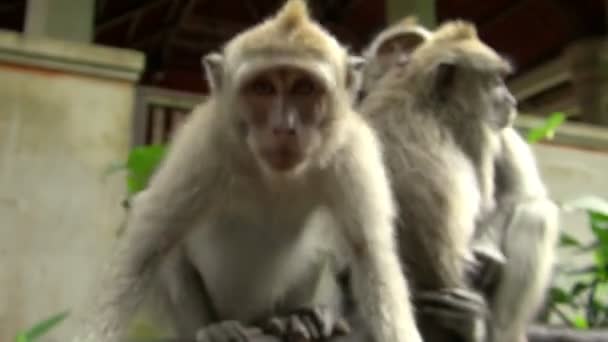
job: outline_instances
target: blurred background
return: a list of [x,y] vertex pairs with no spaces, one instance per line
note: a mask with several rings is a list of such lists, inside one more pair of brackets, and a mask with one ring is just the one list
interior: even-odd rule
[[[120,232],[125,213],[120,204],[131,189],[123,176],[107,173],[129,159],[133,147],[165,144],[188,111],[204,97],[208,89],[200,61],[203,54],[218,49],[226,40],[267,16],[283,3],[279,0],[0,0],[0,341],[11,341],[16,333],[62,310],[77,310],[91,296],[101,268]],[[533,144],[540,168],[554,198],[563,203],[583,197],[594,213],[603,211],[608,193],[608,48],[606,41],[608,1],[596,0],[310,0],[313,15],[352,50],[359,51],[385,26],[407,15],[417,15],[421,23],[431,28],[444,20],[460,18],[474,21],[483,40],[514,62],[517,71],[507,82],[520,103],[521,114],[516,127],[525,135],[559,113],[566,119],[549,138]],[[597,237],[589,227],[589,210],[563,211],[563,230],[580,245],[597,243]],[[580,266],[598,257],[560,248],[561,266]],[[561,291],[574,301],[572,286],[583,280],[557,275],[554,293]],[[44,339],[59,342],[78,324],[70,318]],[[600,307],[608,325],[608,301]],[[145,169],[150,161],[145,155],[139,155]],[[599,289],[608,298],[607,285]]]

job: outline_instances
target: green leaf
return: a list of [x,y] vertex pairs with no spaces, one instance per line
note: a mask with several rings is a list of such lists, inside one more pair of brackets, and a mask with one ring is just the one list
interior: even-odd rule
[[588,212],[591,229],[596,238],[599,242],[599,245],[595,252],[595,258],[599,270],[598,277],[605,280],[608,276],[606,269],[608,268],[608,214],[592,211]]
[[591,284],[585,282],[579,281],[580,282],[576,282],[572,287],[570,291],[570,297],[572,298],[577,296],[589,288]]
[[574,327],[580,330],[588,329],[589,327],[589,325],[585,317],[584,317],[580,315],[573,317],[572,321],[574,325]]
[[161,161],[164,157],[166,152],[166,147],[162,145],[151,145],[149,146],[142,146],[134,148],[130,153],[126,165],[128,171],[127,180],[128,190],[130,195],[134,194],[144,189],[147,185],[149,179],[158,166]]
[[550,294],[551,302],[557,304],[568,304],[572,302],[572,298],[569,293],[565,290],[558,287],[551,287],[550,292]]
[[45,320],[38,323],[31,328],[24,332],[19,333],[16,338],[16,342],[31,342],[35,340],[41,336],[45,334],[55,326],[61,322],[69,315],[69,311],[65,311],[55,315]]
[[560,246],[565,247],[582,247],[582,243],[575,239],[573,236],[566,233],[562,233],[560,236],[560,243],[559,241]]
[[527,139],[529,143],[534,143],[546,138],[548,139],[552,139],[555,133],[555,131],[566,119],[566,114],[559,112],[554,112],[550,117],[546,119],[543,125],[532,129],[528,132]]

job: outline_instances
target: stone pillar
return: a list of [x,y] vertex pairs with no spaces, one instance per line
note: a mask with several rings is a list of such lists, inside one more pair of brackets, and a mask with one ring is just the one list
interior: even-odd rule
[[387,24],[392,23],[409,15],[416,15],[418,18],[421,24],[428,28],[434,28],[436,24],[436,11],[435,0],[386,0],[385,3]]
[[94,27],[95,0],[27,0],[27,8],[25,22],[25,34],[33,36],[44,37],[81,42],[89,42],[93,41]]
[[0,29],[0,341],[13,341],[15,333],[64,310],[70,310],[70,316],[44,339],[48,341],[69,341],[79,324],[79,314],[95,293],[103,267],[117,238],[116,234],[125,217],[120,204],[127,192],[123,173],[104,178],[104,172],[114,163],[125,160],[129,152],[136,83],[144,67],[144,55],[140,52],[24,35]]
[[608,43],[604,37],[583,39],[575,42],[565,49],[565,59],[571,74],[571,78],[576,96],[580,106],[582,118],[585,122],[599,125],[608,126]]

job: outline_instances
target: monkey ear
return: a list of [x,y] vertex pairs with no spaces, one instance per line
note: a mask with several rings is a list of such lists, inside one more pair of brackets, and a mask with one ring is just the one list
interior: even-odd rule
[[417,28],[411,28],[404,32],[386,39],[377,47],[376,52],[377,55],[392,55],[397,54],[394,59],[400,64],[404,64],[408,62],[412,54],[419,46],[430,38],[430,33],[425,29],[415,27]]
[[367,62],[365,58],[355,55],[349,55],[347,62],[347,76],[346,85],[352,102],[357,99],[359,91],[361,90],[363,78],[363,70]]
[[222,54],[216,52],[212,52],[204,56],[202,60],[203,67],[205,71],[206,76],[211,92],[214,92],[221,87],[224,63],[224,58]]

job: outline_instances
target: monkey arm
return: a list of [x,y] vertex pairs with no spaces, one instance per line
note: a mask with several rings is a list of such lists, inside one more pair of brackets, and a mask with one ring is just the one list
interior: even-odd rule
[[498,281],[489,301],[493,312],[494,340],[498,342],[508,341],[524,336],[526,327],[540,304],[545,291],[549,283],[555,256],[555,249],[559,233],[559,208],[549,199],[536,164],[533,153],[528,145],[513,128],[508,128],[503,131],[502,140],[503,148],[501,159],[497,161],[498,187],[498,215],[506,216],[505,220],[499,220],[499,224],[492,224],[488,229],[498,229],[496,245],[500,246],[506,258],[506,263],[500,272]]
[[131,317],[154,282],[162,262],[171,249],[178,243],[193,226],[193,217],[203,214],[206,207],[202,196],[214,197],[219,182],[216,176],[214,156],[209,147],[209,136],[203,136],[196,131],[196,127],[206,127],[199,120],[209,120],[209,113],[198,113],[194,111],[191,120],[176,137],[167,156],[152,179],[148,188],[135,197],[126,232],[122,239],[118,242],[117,250],[110,261],[110,270],[105,278],[91,315],[87,320],[81,336],[77,336],[75,340],[79,342],[90,341],[119,342],[123,339]]
[[392,196],[377,140],[370,129],[361,123],[353,138],[359,144],[351,144],[350,148],[340,151],[338,156],[339,160],[330,178],[333,185],[324,187],[326,189],[336,189],[327,195],[330,200],[329,206],[343,229],[342,233],[351,252],[352,290],[362,316],[369,324],[369,328],[375,341],[421,341],[421,337],[415,324],[407,281],[403,275],[394,238],[395,232],[395,209]]
[[517,203],[511,221],[505,229],[505,236],[503,242],[504,253],[507,258],[507,262],[500,273],[498,283],[491,302],[491,306],[494,313],[493,320],[495,327],[495,342],[510,341],[525,333],[525,329],[540,304],[549,281],[555,257],[554,250],[558,235],[558,209],[551,201],[543,199],[535,199]]

